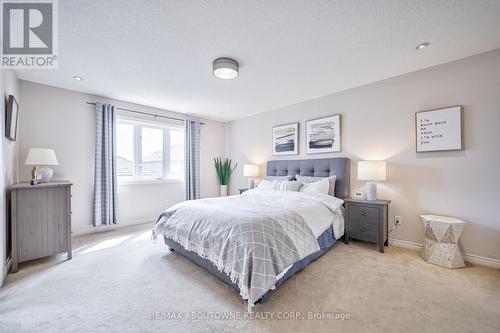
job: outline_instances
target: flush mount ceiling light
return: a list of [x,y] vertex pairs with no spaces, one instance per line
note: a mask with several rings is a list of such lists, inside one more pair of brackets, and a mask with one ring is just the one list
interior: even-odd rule
[[85,79],[83,77],[79,76],[73,76],[73,79],[77,81],[82,81]]
[[231,58],[218,58],[213,61],[213,75],[218,78],[223,79],[233,79],[239,76],[239,63],[235,60]]
[[424,42],[420,43],[418,46],[417,44],[416,50],[424,49],[425,48],[429,46],[430,46],[430,42]]

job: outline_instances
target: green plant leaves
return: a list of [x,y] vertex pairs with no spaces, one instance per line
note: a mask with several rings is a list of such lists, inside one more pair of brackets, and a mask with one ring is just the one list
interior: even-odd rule
[[214,165],[216,170],[220,185],[228,185],[229,180],[232,173],[236,167],[237,163],[232,167],[232,161],[226,157],[225,161],[220,158],[214,158]]

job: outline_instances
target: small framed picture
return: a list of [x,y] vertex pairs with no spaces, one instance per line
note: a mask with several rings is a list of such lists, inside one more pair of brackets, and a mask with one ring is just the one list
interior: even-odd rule
[[355,199],[360,199],[360,200],[364,199],[364,194],[362,190],[354,190],[352,194],[352,198]]
[[298,123],[289,124],[278,126],[273,127],[272,131],[272,135],[273,155],[298,155]]
[[341,147],[340,142],[341,138],[340,131],[340,114],[338,114],[318,119],[308,120],[306,123],[306,154],[322,153],[341,152]]

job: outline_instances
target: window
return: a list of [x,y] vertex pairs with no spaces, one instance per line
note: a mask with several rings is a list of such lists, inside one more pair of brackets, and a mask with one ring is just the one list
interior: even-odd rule
[[119,119],[117,123],[117,174],[120,180],[124,181],[145,180],[182,180],[184,176],[184,131],[183,127],[159,123],[153,123],[124,119]]

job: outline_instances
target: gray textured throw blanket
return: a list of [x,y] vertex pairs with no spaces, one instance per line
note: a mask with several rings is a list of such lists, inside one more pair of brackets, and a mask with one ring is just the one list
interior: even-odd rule
[[319,246],[313,233],[307,222],[295,207],[305,206],[310,210],[317,211],[323,209],[333,216],[332,212],[342,204],[342,200],[331,197],[319,198],[298,193],[273,193],[261,191],[248,191],[243,195],[187,201],[182,202],[162,213],[153,231],[153,238],[162,235],[179,243],[188,251],[192,251],[212,262],[219,270],[225,272],[239,288],[242,298],[248,300],[249,308],[268,291],[273,288],[279,274],[292,264],[319,250]]

